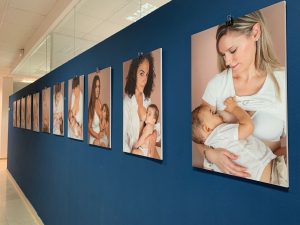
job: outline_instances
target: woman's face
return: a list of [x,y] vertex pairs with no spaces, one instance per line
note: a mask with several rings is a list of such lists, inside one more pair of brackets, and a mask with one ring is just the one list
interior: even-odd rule
[[100,81],[98,80],[96,81],[95,90],[95,96],[98,100],[100,93]]
[[136,77],[136,88],[141,94],[144,90],[144,88],[147,82],[149,71],[149,64],[148,60],[145,59],[138,67]]
[[221,37],[219,41],[219,46],[218,44],[220,54],[222,55],[226,65],[232,69],[233,73],[239,73],[248,72],[253,65],[255,69],[256,41],[252,35],[248,36],[244,34],[238,33],[240,32],[231,31]]

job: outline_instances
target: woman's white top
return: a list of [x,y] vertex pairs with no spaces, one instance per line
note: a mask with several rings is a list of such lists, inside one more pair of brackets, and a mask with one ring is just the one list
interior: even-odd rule
[[[92,128],[94,132],[99,133],[100,131],[100,119],[95,109],[94,111],[94,115],[92,123]],[[90,133],[90,135],[89,144],[93,144],[95,139]]]
[[[134,94],[131,98],[127,95],[125,95],[123,101],[123,152],[125,152],[130,153],[134,144],[138,141],[140,128],[140,121],[138,113],[138,106],[135,95]],[[145,98],[144,94],[143,93],[143,105],[147,110],[147,108],[151,103],[150,97],[149,99]],[[161,140],[160,139],[160,126],[159,125],[154,127],[157,132],[157,141]]]
[[208,103],[213,106],[218,110],[224,110],[225,108],[224,102],[226,98],[235,96],[235,99],[238,105],[245,110],[250,111],[256,111],[252,118],[255,127],[253,135],[263,140],[272,141],[278,141],[283,132],[286,128],[286,75],[284,70],[274,72],[274,75],[279,85],[280,92],[280,96],[276,95],[276,87],[270,75],[267,75],[266,79],[262,87],[256,94],[249,96],[237,96],[235,92],[231,69],[228,69],[215,76],[209,82],[202,98]]

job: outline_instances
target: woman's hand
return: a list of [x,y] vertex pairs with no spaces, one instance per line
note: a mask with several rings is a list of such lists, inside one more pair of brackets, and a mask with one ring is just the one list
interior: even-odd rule
[[238,156],[230,152],[225,149],[220,148],[218,149],[210,149],[205,151],[205,155],[207,159],[208,160],[213,163],[224,173],[236,176],[243,177],[250,177],[250,175],[247,171],[247,168],[244,167],[239,165],[232,161],[237,160]]

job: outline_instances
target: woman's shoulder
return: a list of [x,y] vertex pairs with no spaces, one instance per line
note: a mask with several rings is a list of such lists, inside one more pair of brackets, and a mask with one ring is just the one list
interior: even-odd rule
[[135,96],[134,95],[130,97],[129,95],[125,94],[123,100],[123,104],[126,105],[131,105],[135,103],[136,101],[135,100]]
[[273,71],[275,77],[280,79],[281,78],[285,78],[286,74],[286,69],[284,68],[280,68],[275,70],[274,69],[274,73]]
[[280,68],[275,70],[274,69],[273,73],[276,79],[280,84],[284,84],[286,80],[286,72],[285,68]]

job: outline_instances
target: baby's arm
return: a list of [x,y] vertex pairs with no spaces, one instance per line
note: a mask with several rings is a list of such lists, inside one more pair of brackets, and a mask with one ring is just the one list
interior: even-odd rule
[[241,139],[245,139],[252,134],[253,130],[254,130],[254,126],[251,119],[250,115],[244,110],[237,105],[233,97],[229,97],[224,101],[225,107],[226,105],[225,111],[232,113],[237,119],[239,123],[238,134],[238,138]]

